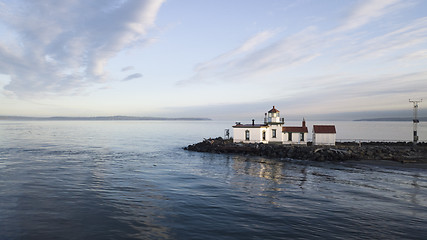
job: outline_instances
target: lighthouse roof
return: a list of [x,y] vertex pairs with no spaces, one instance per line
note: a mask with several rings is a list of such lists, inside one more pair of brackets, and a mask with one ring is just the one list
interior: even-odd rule
[[275,108],[275,107],[274,105],[272,109],[267,112],[269,113],[279,113],[280,111]]

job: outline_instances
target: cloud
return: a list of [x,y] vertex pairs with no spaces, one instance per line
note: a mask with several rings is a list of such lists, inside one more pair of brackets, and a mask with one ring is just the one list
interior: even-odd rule
[[274,105],[282,111],[282,117],[289,120],[289,116],[301,118],[311,116],[321,116],[336,120],[346,117],[346,113],[368,111],[374,115],[381,116],[386,111],[390,111],[398,109],[407,109],[410,111],[411,107],[408,102],[409,98],[417,98],[427,99],[427,84],[424,82],[427,77],[427,71],[420,71],[420,72],[372,75],[356,74],[341,74],[306,77],[295,79],[301,84],[299,88],[300,92],[294,93],[290,93],[290,88],[285,85],[278,85],[273,88],[280,88],[284,94],[267,96],[263,99],[258,99],[250,98],[243,102],[235,102],[220,104],[214,104],[186,107],[174,110],[190,114],[195,113],[216,119],[221,118],[229,120],[238,120],[247,121],[255,117],[262,121],[263,113]]
[[121,69],[122,72],[132,70],[135,68],[132,66],[128,66]]
[[411,53],[405,54],[399,57],[399,60],[403,61],[414,60],[427,59],[427,49],[422,49]]
[[362,26],[372,21],[377,19],[401,6],[398,4],[402,1],[398,0],[370,0],[366,1],[361,1],[359,5],[352,9],[350,13],[347,17],[345,21],[335,30],[337,31],[345,31],[354,29]]
[[135,0],[124,1],[120,0],[98,1],[70,0],[56,1],[52,0],[38,1],[21,0],[1,4],[0,17],[0,26],[4,28],[2,40],[0,40],[0,73],[9,75],[11,80],[4,88],[18,96],[25,97],[32,95],[41,95],[63,93],[73,94],[81,91],[89,86],[106,81],[108,74],[104,68],[108,61],[119,52],[127,48],[142,44],[146,41],[150,41],[149,30],[153,27],[158,11],[164,1],[152,0]]
[[209,61],[198,64],[195,68],[195,74],[189,78],[178,82],[178,84],[187,84],[199,82],[211,82],[220,79],[224,81],[239,81],[249,76],[253,77],[263,75],[270,72],[288,68],[309,62],[316,58],[319,54],[317,50],[323,43],[319,41],[315,28],[309,27],[297,33],[277,40],[273,39],[278,32],[269,30],[261,32],[246,41],[240,46],[235,49],[218,56]]
[[143,75],[139,73],[134,73],[136,74],[132,74],[121,80],[123,81],[127,81],[138,78],[141,78]]
[[276,35],[277,31],[266,30],[259,33],[245,41],[242,45],[235,49],[231,51],[221,55],[207,62],[198,65],[195,69],[197,71],[203,71],[201,70],[212,68],[217,66],[218,65],[222,65],[223,62],[238,56],[245,53],[249,52],[262,44]]
[[[423,52],[417,52],[412,55],[403,55],[401,51],[415,51],[411,49],[427,42],[427,17],[402,22],[398,19],[388,20],[387,28],[381,28],[381,31],[374,31],[369,27],[363,28],[388,15],[413,3],[409,3],[398,0],[383,1],[379,0],[371,0],[369,1],[360,1],[358,5],[351,7],[346,17],[335,27],[326,30],[324,26],[309,26],[297,32],[290,33],[273,30],[265,30],[255,35],[236,48],[215,57],[208,61],[199,63],[195,66],[193,75],[178,82],[179,85],[202,83],[214,84],[220,82],[246,82],[261,77],[266,80],[270,74],[281,72],[286,76],[286,72],[296,68],[301,72],[308,73],[312,71],[309,64],[317,61],[318,66],[339,66],[339,70],[346,69],[354,72],[354,62],[369,58],[386,62],[391,60],[395,62],[401,56],[413,60],[425,56]],[[366,64],[359,61],[360,65]]]
[[389,110],[407,106],[407,99],[411,97],[418,98],[425,98],[427,91],[427,84],[424,83],[427,76],[427,71],[419,71],[421,72],[371,75],[356,74],[338,75],[318,76],[311,78],[299,79],[310,87],[304,88],[303,93],[294,95],[287,99],[282,100],[289,103],[289,111],[297,112],[302,110],[303,112],[320,113],[325,110],[326,105],[329,112],[352,112],[366,110]]
[[[349,59],[368,58],[378,58],[390,55],[402,49],[409,49],[412,47],[425,44],[427,41],[427,17],[423,17],[412,21],[391,31],[361,41],[357,44],[345,49],[346,52],[343,56]],[[423,52],[417,52],[418,57],[422,57]],[[412,55],[413,56],[406,56],[406,59],[414,58],[416,56]]]

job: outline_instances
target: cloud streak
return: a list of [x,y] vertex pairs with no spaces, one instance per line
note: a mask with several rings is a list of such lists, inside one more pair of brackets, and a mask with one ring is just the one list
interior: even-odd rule
[[134,68],[133,66],[128,66],[121,69],[122,73],[123,72],[131,70],[135,69]]
[[380,35],[374,37],[361,42],[357,45],[345,49],[346,52],[343,56],[348,59],[371,58],[380,58],[385,56],[392,55],[402,49],[409,49],[412,47],[423,44],[427,43],[427,17],[423,17],[415,20],[390,32]]
[[[380,32],[374,32],[364,29],[358,33],[355,29],[372,24],[381,18],[389,15],[398,9],[404,8],[408,5],[399,0],[372,0],[370,1],[363,1],[351,8],[338,26],[330,29],[323,29],[319,26],[309,26],[298,32],[290,33],[268,30],[258,33],[239,46],[208,61],[197,64],[194,70],[194,75],[177,83],[181,85],[199,83],[231,82],[248,81],[249,78],[264,77],[274,73],[286,71],[295,68],[303,68],[315,61],[324,63],[334,59],[341,62],[330,62],[330,65],[339,65],[343,67],[354,68],[350,66],[356,61],[368,58],[376,59],[385,58],[397,60],[395,56],[401,50],[406,50],[427,42],[427,18],[419,18],[406,23],[396,22]],[[418,57],[422,57],[423,52],[419,52],[404,57],[406,59]]]
[[180,81],[179,84],[187,84],[199,82],[211,82],[220,79],[224,81],[238,81],[249,76],[253,77],[262,75],[267,72],[281,70],[302,64],[310,61],[317,57],[318,53],[315,47],[318,45],[314,28],[309,27],[297,33],[279,40],[273,41],[278,31],[264,31],[257,34],[243,43],[242,45],[231,51],[218,56],[209,61],[197,65],[195,69],[195,75],[188,79]]
[[0,73],[10,75],[11,82],[3,88],[20,97],[47,95],[52,94],[77,93],[89,86],[106,81],[108,74],[105,69],[107,62],[119,52],[148,41],[149,30],[153,27],[158,12],[163,2],[155,0],[137,1],[130,0],[126,1],[115,0],[103,1],[77,1],[71,0],[55,1],[51,0],[39,1],[23,1],[1,2],[2,7],[0,11],[0,27],[4,26],[3,37],[0,41]]
[[141,78],[143,75],[139,73],[134,73],[136,74],[132,74],[121,80],[123,81],[127,81],[138,78]]
[[366,1],[361,1],[357,6],[352,9],[349,14],[346,18],[344,22],[335,30],[337,31],[345,31],[355,29],[367,24],[389,13],[395,9],[399,7],[400,0],[370,0]]
[[[320,115],[325,116],[330,115],[331,119],[338,117],[344,117],[343,113],[370,111],[378,117],[385,111],[389,111],[399,109],[407,109],[410,116],[411,113],[407,98],[427,98],[427,84],[424,83],[427,76],[427,71],[422,71],[409,74],[382,74],[374,76],[364,75],[346,75],[342,74],[318,76],[309,78],[302,78],[297,80],[307,86],[301,88],[304,93],[284,97],[284,95],[275,95],[265,99],[249,99],[243,103],[214,104],[207,106],[194,106],[188,109],[188,113],[197,113],[215,118],[219,118],[239,120],[246,120],[255,117],[262,117],[263,112],[273,105],[279,106],[283,113],[285,120],[291,115],[293,116],[304,117]],[[290,90],[285,86],[274,86],[279,88],[283,88],[283,92]],[[331,115],[335,113],[342,113],[337,115]],[[215,111],[215,115],[211,114]]]

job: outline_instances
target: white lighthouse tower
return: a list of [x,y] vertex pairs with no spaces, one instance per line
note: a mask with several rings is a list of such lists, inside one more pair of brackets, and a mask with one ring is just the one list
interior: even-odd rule
[[275,108],[275,106],[273,106],[273,108],[266,113],[265,114],[264,123],[268,125],[273,125],[277,124],[280,125],[284,124],[284,118],[280,118],[280,111]]
[[263,136],[264,137],[262,138],[267,140],[267,142],[272,143],[276,142],[279,143],[283,143],[283,140],[282,127],[284,123],[284,118],[280,118],[280,111],[275,108],[275,106],[273,106],[273,108],[266,113],[265,114],[264,123],[266,127],[266,130],[262,132]]
[[235,126],[233,126],[233,142],[254,143],[276,143],[283,144],[284,140],[283,127],[284,122],[284,118],[280,118],[280,111],[274,107],[266,113],[265,112],[264,124],[255,124],[255,120],[252,120],[252,124],[242,124],[238,121]]

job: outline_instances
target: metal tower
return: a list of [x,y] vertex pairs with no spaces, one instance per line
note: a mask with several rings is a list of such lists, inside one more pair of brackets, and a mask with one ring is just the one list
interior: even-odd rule
[[224,139],[229,139],[230,137],[229,129],[225,129],[224,132]]
[[418,103],[422,102],[422,99],[418,100],[414,100],[408,99],[410,100],[408,101],[413,103],[413,143],[416,144],[417,144],[418,140],[417,130],[417,126],[419,122],[418,117]]

